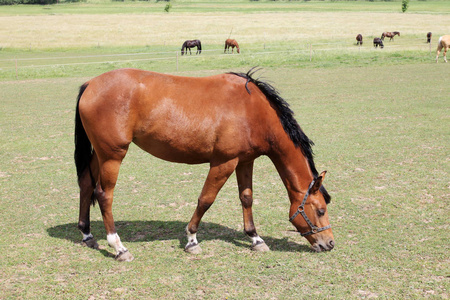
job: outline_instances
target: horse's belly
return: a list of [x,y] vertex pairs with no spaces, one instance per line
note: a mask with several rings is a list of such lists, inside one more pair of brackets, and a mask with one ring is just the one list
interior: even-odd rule
[[141,148],[154,156],[167,161],[191,164],[197,164],[209,162],[212,154],[212,149],[197,139],[186,140],[186,137],[178,136],[144,136],[134,140],[134,143]]

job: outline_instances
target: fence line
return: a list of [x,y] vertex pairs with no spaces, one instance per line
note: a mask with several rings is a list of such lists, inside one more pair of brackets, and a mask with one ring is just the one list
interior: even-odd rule
[[[127,53],[96,55],[87,55],[63,57],[44,57],[26,58],[0,59],[0,62],[10,62],[14,66],[9,66],[0,67],[0,70],[16,69],[16,74],[18,69],[33,68],[58,67],[68,66],[85,65],[123,63],[148,61],[171,60],[176,60],[177,70],[180,57],[178,49],[177,51],[153,52]],[[262,51],[252,52],[256,48],[249,48],[248,51],[241,49],[241,55],[255,55],[278,54],[284,53],[299,54],[309,54],[311,60],[319,52],[337,51],[341,50],[350,51],[377,51],[371,46],[366,47],[351,45],[353,46],[325,48],[321,47],[317,49],[317,46],[331,45],[335,46],[344,44],[328,43],[303,44],[304,49],[295,49],[291,48],[279,50],[270,50],[270,47]],[[136,59],[130,59],[97,61],[65,63],[57,63],[37,65],[31,64],[20,66],[18,62],[53,60],[64,60],[90,58],[118,57],[135,56],[142,56],[149,55],[153,56],[166,55],[165,57],[155,57]],[[406,50],[418,50],[426,48],[431,53],[431,44],[409,44]],[[209,57],[224,56],[223,49],[216,49],[201,50],[207,53],[220,52],[220,53],[206,56]],[[203,56],[185,54],[186,59],[192,59],[205,57]],[[402,45],[389,45],[388,49],[406,47]],[[416,48],[411,49],[412,46]],[[384,50],[385,52],[387,44]]]
[[[38,60],[45,60],[64,59],[68,59],[89,58],[103,57],[120,56],[136,56],[140,55],[159,54],[166,54],[173,53],[173,51],[169,52],[152,52],[132,53],[127,53],[96,55],[84,55],[78,56],[58,57],[46,57],[26,58],[21,58],[17,59],[17,61]],[[15,59],[0,59],[0,61],[8,61],[13,60]]]

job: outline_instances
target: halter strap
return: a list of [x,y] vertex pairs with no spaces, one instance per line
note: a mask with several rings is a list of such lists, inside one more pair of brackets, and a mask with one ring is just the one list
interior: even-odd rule
[[310,191],[313,186],[315,182],[315,179],[313,179],[308,188],[307,192],[306,192],[302,202],[299,206],[297,210],[289,219],[290,223],[291,222],[300,214],[302,215],[304,219],[307,223],[310,226],[311,230],[305,233],[301,233],[300,232],[301,236],[306,236],[314,234],[328,229],[331,228],[331,224],[328,225],[324,227],[320,227],[320,228],[313,224],[307,216],[304,210],[304,206],[308,197],[310,193]]

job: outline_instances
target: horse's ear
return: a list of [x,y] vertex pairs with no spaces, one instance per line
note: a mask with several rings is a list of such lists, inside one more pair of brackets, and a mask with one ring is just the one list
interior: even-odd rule
[[313,194],[319,191],[320,187],[321,187],[323,182],[325,178],[326,172],[328,171],[323,171],[316,179],[314,184],[312,188],[311,189],[311,194]]

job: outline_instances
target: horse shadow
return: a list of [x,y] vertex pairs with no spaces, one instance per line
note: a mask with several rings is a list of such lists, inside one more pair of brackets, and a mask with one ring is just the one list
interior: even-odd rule
[[[167,221],[152,220],[148,221],[118,221],[114,223],[123,243],[144,242],[150,242],[164,240],[171,240],[178,239],[179,243],[179,248],[183,250],[187,240],[185,230],[187,223],[179,221]],[[202,241],[221,240],[239,247],[250,248],[251,244],[250,240],[243,231],[238,231],[219,224],[208,222],[202,222],[197,236],[201,245]],[[313,252],[309,246],[290,241],[287,237],[277,238],[266,236],[261,236],[272,251],[289,252]],[[48,228],[47,232],[52,237],[69,241],[79,245],[81,241],[81,235],[77,227],[77,223],[68,223]],[[91,232],[97,240],[105,239],[104,225],[102,221],[95,221],[91,222]],[[113,256],[110,252],[100,247],[100,251],[106,256]]]

